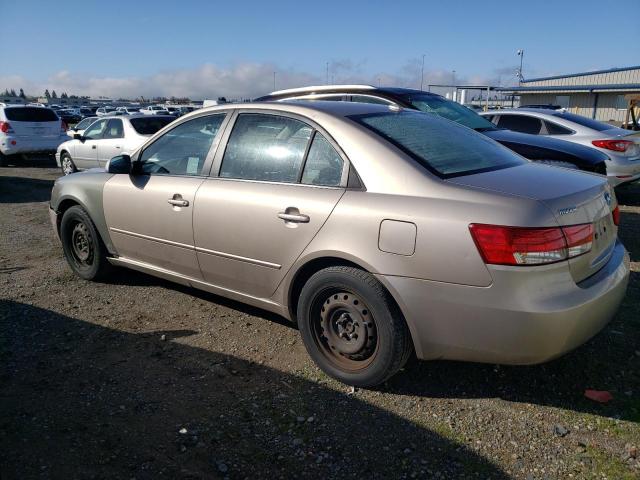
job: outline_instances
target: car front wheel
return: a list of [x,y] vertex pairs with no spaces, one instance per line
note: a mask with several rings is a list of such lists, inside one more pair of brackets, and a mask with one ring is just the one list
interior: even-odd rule
[[300,332],[307,351],[318,366],[330,376],[347,384],[360,387],[372,387],[384,382],[404,366],[412,352],[412,345],[409,331],[400,311],[389,294],[374,276],[360,269],[344,266],[336,266],[323,269],[311,276],[301,291],[297,315]]
[[111,272],[112,268],[107,259],[107,250],[94,225],[89,216],[81,206],[74,206],[66,210],[60,223],[60,236],[65,257],[72,270],[79,276],[86,280],[97,280],[105,277]]
[[66,152],[61,155],[60,163],[62,171],[64,175],[68,175],[77,171],[77,169],[70,155]]

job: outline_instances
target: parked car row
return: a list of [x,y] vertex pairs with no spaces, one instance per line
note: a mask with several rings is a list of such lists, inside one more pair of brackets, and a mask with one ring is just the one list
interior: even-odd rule
[[[84,280],[106,278],[112,266],[132,268],[266,309],[296,322],[309,355],[325,373],[347,384],[364,387],[380,384],[400,370],[413,353],[420,359],[444,359],[514,364],[545,362],[579,346],[601,330],[614,315],[625,293],[630,273],[630,257],[617,238],[620,215],[613,187],[588,163],[606,156],[597,149],[545,137],[502,130],[464,107],[421,92],[395,89],[346,90],[329,93],[340,101],[306,101],[316,93],[306,90],[271,95],[278,101],[294,97],[305,101],[227,105],[206,108],[177,119],[152,115],[103,117],[89,126],[62,157],[74,159],[68,166],[104,164],[105,168],[59,178],[54,184],[50,206],[51,221],[71,269]],[[559,152],[593,170],[587,172],[530,162],[503,145]],[[133,122],[153,122],[162,118],[171,123],[149,137]],[[125,145],[130,134],[144,137],[135,149]]]

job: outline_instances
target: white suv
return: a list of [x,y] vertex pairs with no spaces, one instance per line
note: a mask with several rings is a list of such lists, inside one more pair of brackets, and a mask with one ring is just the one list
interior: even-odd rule
[[12,105],[8,106],[0,102],[0,166],[5,165],[9,155],[40,152],[47,153],[55,153],[59,145],[68,139],[66,132],[66,124],[58,117],[54,111],[48,108],[32,106]]

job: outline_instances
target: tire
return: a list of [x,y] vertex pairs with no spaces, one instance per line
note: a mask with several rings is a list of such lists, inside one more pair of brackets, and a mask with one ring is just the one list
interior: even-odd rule
[[4,153],[0,152],[0,167],[7,167],[8,165],[8,156],[3,154]]
[[534,160],[535,163],[539,163],[543,164],[548,165],[565,168],[577,170],[579,170],[579,167],[569,162],[554,160]]
[[89,216],[82,207],[76,205],[68,209],[63,215],[60,227],[60,236],[65,257],[72,270],[79,276],[86,280],[97,280],[107,277],[111,272],[113,267],[107,261],[108,252],[94,225]]
[[61,156],[60,160],[62,172],[65,176],[78,171],[70,155],[65,151]]
[[346,384],[359,387],[371,387],[381,384],[400,370],[408,360],[413,350],[410,333],[401,313],[390,295],[374,276],[360,269],[344,266],[335,266],[323,269],[311,276],[302,289],[299,300],[297,318],[303,342],[311,358],[326,374]]

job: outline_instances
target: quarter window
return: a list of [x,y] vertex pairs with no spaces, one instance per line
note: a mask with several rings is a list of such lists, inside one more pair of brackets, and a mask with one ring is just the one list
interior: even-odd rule
[[87,139],[93,140],[102,138],[105,128],[106,130],[107,120],[99,120],[92,124],[84,133],[84,137]]
[[143,151],[140,160],[142,164],[142,172],[146,174],[185,175],[200,175],[209,151],[213,142],[224,119],[225,114],[219,114],[200,117],[183,123],[168,131]]
[[569,129],[552,122],[544,121],[548,135],[569,135],[575,133]]
[[273,115],[255,114],[240,114],[236,121],[226,147],[220,171],[220,177],[227,178],[293,183],[297,181],[312,130],[307,124],[291,118]]
[[302,183],[307,184],[329,186],[339,186],[341,181],[343,168],[343,160],[332,146],[322,134],[316,132],[309,150],[302,177]]
[[104,133],[103,138],[108,139],[115,139],[124,137],[123,125],[121,120],[117,119],[112,119],[108,121],[106,129]]
[[542,123],[540,119],[523,115],[503,115],[500,116],[498,124],[499,127],[524,133],[535,134],[541,134]]

